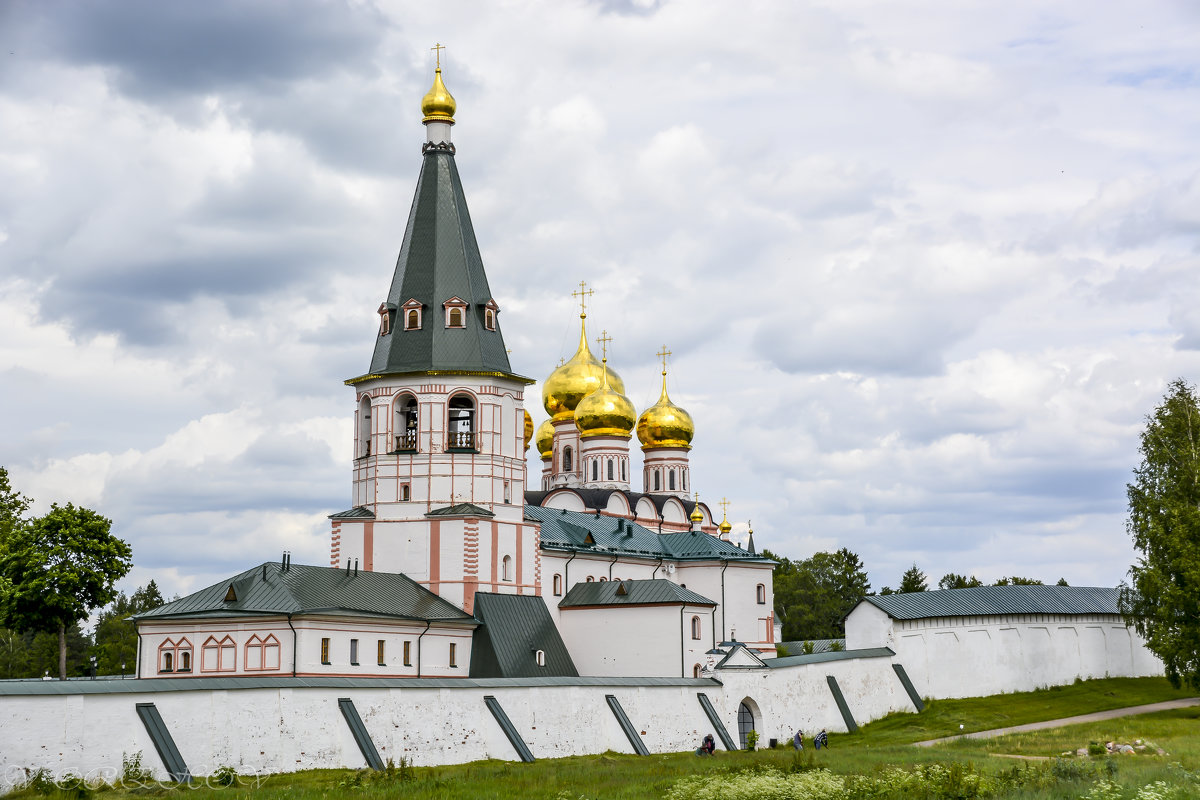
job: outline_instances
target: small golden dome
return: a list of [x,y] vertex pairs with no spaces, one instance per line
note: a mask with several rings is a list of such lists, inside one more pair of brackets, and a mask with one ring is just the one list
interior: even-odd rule
[[582,438],[598,436],[617,436],[628,438],[633,430],[636,420],[636,410],[629,399],[606,385],[581,400],[575,410],[575,421]]
[[[581,322],[581,335],[578,350],[571,359],[553,371],[543,384],[542,393],[544,409],[554,420],[571,419],[582,400],[602,388],[607,372],[607,385],[618,395],[624,395],[624,384],[621,378],[610,368],[596,360],[588,347],[585,322]],[[581,314],[581,321],[587,316]]]
[[694,523],[703,523],[704,516],[698,500],[697,501],[690,516],[690,521]]
[[524,429],[523,433],[524,441],[524,448],[527,450],[534,433],[534,428],[531,415],[526,408],[524,411]]
[[443,122],[454,124],[453,116],[456,110],[456,102],[443,83],[440,66],[436,69],[432,87],[422,100],[421,109],[423,116],[423,123],[434,122]]
[[732,526],[724,516],[722,521],[718,526],[722,539],[729,534],[732,528]]
[[637,435],[643,450],[666,448],[675,448],[690,449],[690,444],[695,432],[694,423],[689,413],[682,408],[672,403],[668,396],[666,384],[666,372],[664,371],[661,395],[657,403],[644,411],[637,423]]
[[553,446],[554,430],[551,420],[544,420],[537,429],[536,434],[534,438],[535,444],[542,459],[546,459],[551,457],[553,453]]

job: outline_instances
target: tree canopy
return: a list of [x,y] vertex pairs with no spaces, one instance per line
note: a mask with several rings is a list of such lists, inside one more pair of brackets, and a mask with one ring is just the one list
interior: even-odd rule
[[764,555],[780,562],[774,578],[775,612],[783,627],[783,640],[788,641],[839,638],[844,635],[843,619],[869,592],[870,587],[867,575],[859,556],[845,548],[833,552],[819,552],[807,559],[793,561],[764,551]]
[[938,583],[938,589],[948,589],[971,588],[983,586],[982,581],[973,575],[969,576],[952,573],[948,573],[941,578]]
[[1127,529],[1140,556],[1129,571],[1131,584],[1121,584],[1121,609],[1126,618],[1146,640],[1147,647],[1163,661],[1166,675],[1173,685],[1200,689],[1200,410],[1195,387],[1178,378],[1170,384],[1162,402],[1147,419],[1140,441],[1141,464],[1134,470],[1134,481],[1127,485],[1128,508]]
[[129,545],[110,533],[111,521],[92,510],[68,504],[64,507],[54,504],[46,515],[14,528],[0,555],[0,623],[18,631],[58,631],[60,644],[59,675],[65,679],[67,654],[66,632],[69,627],[86,619],[90,611],[111,602],[116,595],[114,584],[133,566]]
[[925,574],[913,563],[910,569],[903,574],[899,587],[897,591],[902,593],[913,592],[921,592],[929,590]]

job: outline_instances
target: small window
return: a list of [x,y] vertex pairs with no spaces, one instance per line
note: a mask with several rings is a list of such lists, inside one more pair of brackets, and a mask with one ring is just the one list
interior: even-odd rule
[[594,582],[594,578],[593,576],[589,576],[586,578],[586,582]]
[[553,577],[553,596],[562,596],[562,576],[556,573]]
[[661,491],[661,476],[659,471],[655,470],[654,473],[654,491]]
[[625,461],[621,460],[620,472],[621,476],[621,481],[626,483],[627,479],[627,465]]
[[179,657],[178,666],[178,672],[191,672],[191,652],[190,648],[186,649],[179,648],[178,653]]
[[607,580],[608,579],[604,576],[600,576],[602,577],[599,577],[599,582],[606,582]]
[[325,665],[330,665],[330,638],[321,638],[321,663]]
[[693,616],[691,620],[691,638],[694,640],[700,640],[702,635],[701,626],[701,620],[699,616]]
[[594,459],[592,461],[592,481],[599,481],[599,461]]
[[756,588],[756,593],[757,603],[761,605],[766,605],[766,599],[765,584],[758,584]]
[[407,483],[401,484],[401,501],[410,501],[411,497],[410,485]]
[[380,666],[386,666],[385,659],[385,640],[381,639],[377,641],[377,664]]
[[485,325],[488,330],[493,331],[496,329],[495,318],[495,312],[489,308],[485,312]]
[[697,663],[693,667],[693,678],[699,678],[703,676],[701,674],[702,670],[701,665]]
[[674,491],[676,482],[675,479],[675,471],[671,470],[668,474],[668,486],[669,490]]
[[358,639],[350,639],[349,656],[350,665],[358,666],[358,646],[359,642]]
[[538,667],[545,667],[545,651],[540,649],[535,652],[535,661]]
[[420,318],[419,311],[415,309],[410,309],[407,313],[407,317],[406,330],[415,330],[420,328]]
[[173,672],[173,651],[168,651],[163,654],[163,663],[162,672]]
[[511,496],[510,485],[509,481],[503,481],[503,502],[506,504],[511,504]]
[[463,322],[463,311],[459,308],[452,308],[449,312],[449,316],[448,327],[455,328],[459,328],[464,327]]
[[608,459],[607,464],[607,479],[610,481],[614,480],[614,462],[612,459]]
[[502,562],[502,580],[507,581],[513,580],[512,573],[512,557],[508,555],[504,555]]
[[568,446],[569,447],[564,447],[562,454],[562,472],[570,472],[572,469],[572,448]]
[[449,643],[449,667],[453,668],[457,668],[456,657],[456,653],[457,647],[456,643]]
[[411,641],[403,641],[403,662],[404,666],[412,666],[411,661]]
[[687,471],[686,469],[682,471],[681,477],[682,483],[682,487],[681,485],[682,490],[687,491],[688,488],[687,483]]
[[381,318],[380,329],[380,336],[384,336],[390,334],[391,330],[391,315],[385,303],[380,305],[378,312]]

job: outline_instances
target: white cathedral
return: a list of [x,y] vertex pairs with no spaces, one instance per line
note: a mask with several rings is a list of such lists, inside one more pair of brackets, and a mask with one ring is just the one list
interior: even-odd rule
[[[356,391],[351,509],[332,515],[330,567],[267,563],[139,616],[138,677],[188,678],[227,675],[406,677],[650,676],[699,677],[736,642],[762,656],[776,655],[771,560],[731,542],[728,518],[716,524],[707,506],[694,499],[688,456],[694,431],[692,418],[668,398],[664,347],[661,398],[638,417],[619,375],[607,363],[607,336],[599,337],[603,358],[597,361],[586,336],[586,284],[575,294],[581,301],[579,350],[543,381],[542,404],[549,417],[535,432],[523,392],[535,381],[512,372],[500,325],[501,307],[487,280],[456,165],[451,135],[456,104],[443,82],[440,65],[421,107],[427,134],[416,191],[367,371],[345,382]],[[631,489],[630,443],[635,430],[644,454],[641,492]],[[529,487],[525,454],[532,439],[544,463],[539,487]]]

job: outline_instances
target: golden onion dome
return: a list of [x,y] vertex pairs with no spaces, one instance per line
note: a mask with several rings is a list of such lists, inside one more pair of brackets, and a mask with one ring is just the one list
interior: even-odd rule
[[523,432],[524,444],[524,448],[527,450],[534,433],[534,428],[531,415],[526,408],[524,411],[524,428]]
[[456,110],[456,102],[443,83],[440,66],[436,69],[432,87],[422,100],[421,107],[424,123],[433,122],[442,122],[454,124],[453,116]]
[[598,436],[617,436],[628,438],[634,429],[636,418],[636,411],[631,401],[622,394],[616,391],[605,381],[601,388],[581,400],[576,407],[574,414],[575,422],[582,438]]
[[[607,374],[607,385],[618,395],[623,396],[625,390],[623,381],[613,370],[595,359],[587,344],[585,321],[581,323],[581,335],[578,350],[571,359],[553,371],[543,384],[542,390],[543,404],[547,413],[555,420],[571,419],[581,401],[602,388]],[[581,313],[581,320],[586,320],[586,315]],[[634,424],[631,420],[630,431]]]
[[661,395],[657,403],[644,411],[637,422],[637,435],[643,450],[663,448],[675,448],[690,449],[690,444],[695,432],[694,422],[687,411],[671,402],[667,392],[666,373],[664,369]]
[[732,526],[724,516],[722,521],[718,527],[722,538],[726,537],[731,531]]
[[552,422],[546,419],[537,429],[534,439],[535,444],[542,459],[550,458],[553,454],[553,447],[554,431]]
[[703,523],[704,516],[698,500],[697,500],[690,517],[690,521],[694,523]]

